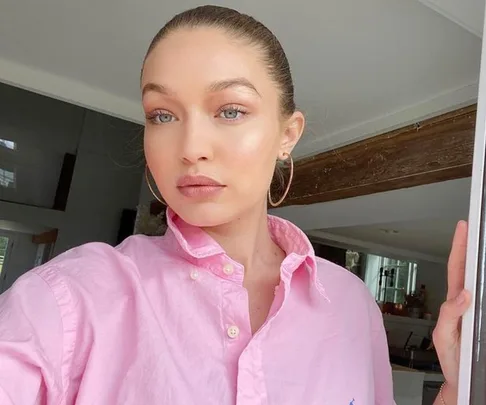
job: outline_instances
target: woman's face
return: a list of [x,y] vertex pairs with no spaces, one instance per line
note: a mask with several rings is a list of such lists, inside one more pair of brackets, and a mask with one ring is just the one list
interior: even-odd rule
[[144,144],[146,160],[160,192],[169,206],[188,223],[203,227],[217,226],[242,218],[254,209],[266,209],[266,198],[277,159],[292,151],[302,132],[304,123],[303,115],[297,112],[290,117],[281,117],[279,100],[279,89],[271,79],[258,49],[231,38],[222,31],[210,28],[178,29],[159,42],[146,60],[142,77],[143,106],[146,117]]

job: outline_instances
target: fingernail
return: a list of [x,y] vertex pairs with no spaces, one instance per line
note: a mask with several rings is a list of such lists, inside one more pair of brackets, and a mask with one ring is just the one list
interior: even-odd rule
[[457,305],[462,305],[465,301],[466,297],[465,296],[465,292],[463,291],[456,297],[456,301]]

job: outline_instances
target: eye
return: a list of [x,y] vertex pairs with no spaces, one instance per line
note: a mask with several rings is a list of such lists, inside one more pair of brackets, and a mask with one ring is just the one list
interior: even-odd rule
[[151,122],[158,125],[172,122],[176,120],[176,117],[172,114],[166,111],[154,111],[154,112],[150,114],[145,118]]
[[229,121],[234,121],[240,119],[245,115],[248,113],[241,108],[242,107],[236,106],[230,106],[228,107],[223,107],[219,112],[219,117]]

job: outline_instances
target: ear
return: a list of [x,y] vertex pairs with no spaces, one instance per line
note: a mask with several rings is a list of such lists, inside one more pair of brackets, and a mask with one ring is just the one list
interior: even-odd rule
[[284,126],[279,150],[279,158],[282,158],[286,153],[290,154],[300,139],[302,135],[305,125],[305,118],[301,111],[296,111],[284,122]]

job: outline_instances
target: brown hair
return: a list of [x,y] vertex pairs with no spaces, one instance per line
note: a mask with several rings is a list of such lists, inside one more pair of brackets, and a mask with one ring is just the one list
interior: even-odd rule
[[170,33],[180,28],[189,28],[208,27],[221,29],[235,38],[245,40],[248,44],[256,46],[261,50],[269,75],[279,88],[281,100],[281,111],[284,116],[288,116],[295,112],[294,88],[288,60],[280,43],[273,33],[264,25],[252,17],[229,8],[211,5],[206,5],[190,9],[175,16],[158,32],[152,41],[145,57],[145,60],[157,44]]

